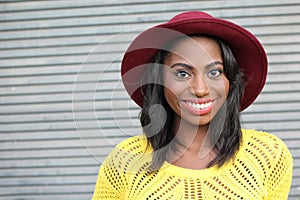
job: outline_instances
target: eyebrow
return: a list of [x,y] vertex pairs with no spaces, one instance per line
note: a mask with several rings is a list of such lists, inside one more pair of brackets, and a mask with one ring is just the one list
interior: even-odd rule
[[[177,63],[173,64],[170,68],[177,67],[175,66],[180,66],[184,67],[188,69],[193,69],[194,67],[185,63]],[[206,65],[205,64],[205,68],[209,68],[217,65],[223,65],[223,63],[219,61],[215,61],[210,63]]]
[[223,67],[223,63],[219,61],[216,61],[212,62],[206,65],[205,68],[207,68],[218,65],[222,65]]

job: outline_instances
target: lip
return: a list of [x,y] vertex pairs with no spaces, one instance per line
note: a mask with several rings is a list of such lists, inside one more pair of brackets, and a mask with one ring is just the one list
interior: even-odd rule
[[204,115],[210,113],[213,107],[213,102],[215,102],[211,99],[191,99],[187,100],[183,100],[182,103],[185,109],[191,113],[195,115]]

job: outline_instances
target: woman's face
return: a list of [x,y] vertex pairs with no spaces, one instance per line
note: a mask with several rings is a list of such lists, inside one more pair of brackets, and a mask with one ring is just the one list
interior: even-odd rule
[[194,125],[208,125],[225,102],[229,91],[229,82],[224,73],[223,61],[220,48],[218,44],[215,40],[205,37],[194,37],[179,40],[171,49],[170,53],[164,61],[164,94],[167,101],[176,114],[176,117],[186,121]]

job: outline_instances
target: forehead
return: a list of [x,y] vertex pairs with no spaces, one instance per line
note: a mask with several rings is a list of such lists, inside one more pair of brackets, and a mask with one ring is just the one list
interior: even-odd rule
[[167,50],[170,52],[168,57],[167,58],[166,62],[171,59],[181,59],[191,64],[208,63],[217,60],[222,61],[222,57],[220,47],[217,41],[211,38],[206,37],[202,36],[196,36],[192,37],[186,37],[178,39],[174,41],[173,41]]

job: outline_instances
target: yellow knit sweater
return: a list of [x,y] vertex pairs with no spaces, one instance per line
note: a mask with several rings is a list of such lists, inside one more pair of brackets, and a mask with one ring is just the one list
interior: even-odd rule
[[120,200],[184,200],[192,200],[196,199],[200,200],[225,200],[229,199],[234,200],[240,199],[247,200],[282,200],[287,199],[291,184],[293,163],[291,155],[285,144],[278,138],[270,134],[253,130],[243,130],[243,139],[239,150],[234,158],[228,161],[220,168],[216,166],[201,170],[195,170],[183,168],[165,162],[161,169],[157,172],[151,174],[147,173],[147,168],[151,160],[151,147],[147,147],[147,142],[145,136],[140,136],[132,137],[120,143],[111,153],[102,164],[96,185],[93,200],[119,199]]

